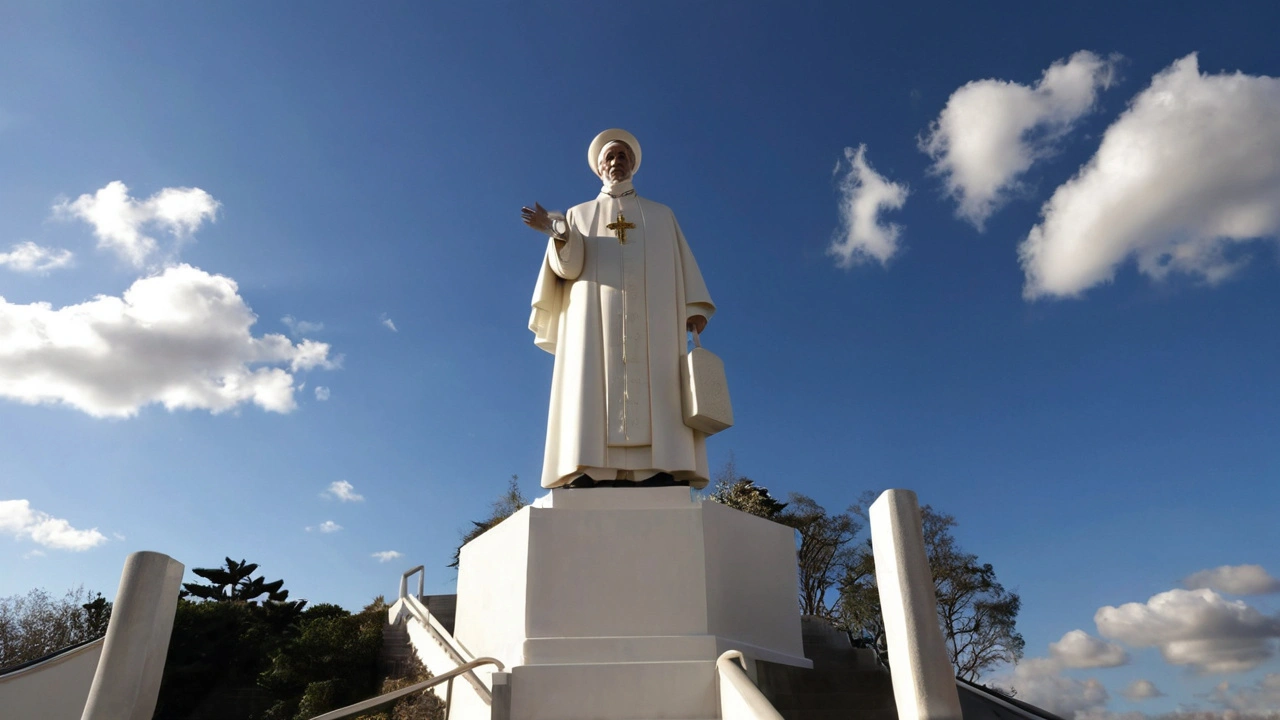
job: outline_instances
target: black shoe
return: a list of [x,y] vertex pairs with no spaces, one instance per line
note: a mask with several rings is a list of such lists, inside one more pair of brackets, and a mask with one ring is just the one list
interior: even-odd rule
[[588,475],[584,474],[579,476],[565,486],[574,489],[579,488],[586,488],[597,487],[597,482]]
[[669,487],[687,485],[687,483],[682,483],[678,481],[669,473],[662,472],[636,484],[641,487]]

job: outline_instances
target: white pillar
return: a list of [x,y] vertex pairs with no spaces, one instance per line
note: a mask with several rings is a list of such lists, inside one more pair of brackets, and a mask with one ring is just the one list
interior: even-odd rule
[[184,566],[166,555],[146,551],[130,554],[126,559],[101,655],[81,720],[149,720],[154,713],[173,624]]
[[897,489],[885,491],[870,507],[870,519],[876,574],[895,698],[899,720],[962,720],[955,676],[947,652],[938,617],[933,581],[926,556],[919,505],[914,491]]

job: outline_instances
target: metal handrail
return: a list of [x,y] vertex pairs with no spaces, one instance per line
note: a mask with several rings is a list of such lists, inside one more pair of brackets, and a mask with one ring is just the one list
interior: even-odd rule
[[[720,655],[715,663],[720,678],[727,681],[737,693],[750,717],[759,720],[783,720],[780,714],[751,680],[746,672],[746,658],[739,650],[728,650]],[[722,716],[726,716],[725,711],[725,690],[722,685],[719,691]],[[732,662],[736,659],[738,663]]]
[[408,585],[408,578],[415,573],[419,573],[417,597],[422,597],[424,590],[424,581],[425,573],[423,565],[419,565],[403,573],[400,581],[399,590],[399,597],[404,599],[407,595]]
[[[424,628],[449,656],[451,660],[459,665],[468,664],[471,653],[456,642],[439,623],[425,606],[415,598],[411,596],[403,598],[404,606],[413,615],[417,618]],[[489,688],[473,673],[467,673],[466,678],[487,705],[492,703],[492,694]]]
[[470,671],[479,666],[489,664],[496,665],[498,671],[502,671],[504,667],[503,663],[495,658],[483,657],[428,680],[394,691],[314,717],[312,720],[338,720],[382,706],[404,697],[448,681],[447,697],[452,697],[452,680],[457,676]]

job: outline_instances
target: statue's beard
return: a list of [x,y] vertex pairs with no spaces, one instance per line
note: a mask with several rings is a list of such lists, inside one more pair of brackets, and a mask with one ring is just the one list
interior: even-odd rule
[[[605,191],[609,191],[617,185],[628,182],[632,179],[632,175],[629,171],[624,173],[616,173],[608,171],[601,177]],[[616,174],[617,179],[614,178]]]

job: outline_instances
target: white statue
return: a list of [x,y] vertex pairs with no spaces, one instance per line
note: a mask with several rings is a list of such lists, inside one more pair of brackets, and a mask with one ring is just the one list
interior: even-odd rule
[[641,163],[641,147],[633,136],[622,129],[602,131],[589,145],[588,163],[604,183],[598,198],[571,208],[566,214],[549,213],[539,205],[522,208],[523,222],[550,237],[533,296],[530,324],[537,346],[555,355],[542,483],[544,488],[629,483],[706,485],[709,477],[704,435],[683,424],[680,362],[686,353],[687,330],[702,331],[715,309],[692,253],[670,208],[637,195],[630,179]]

